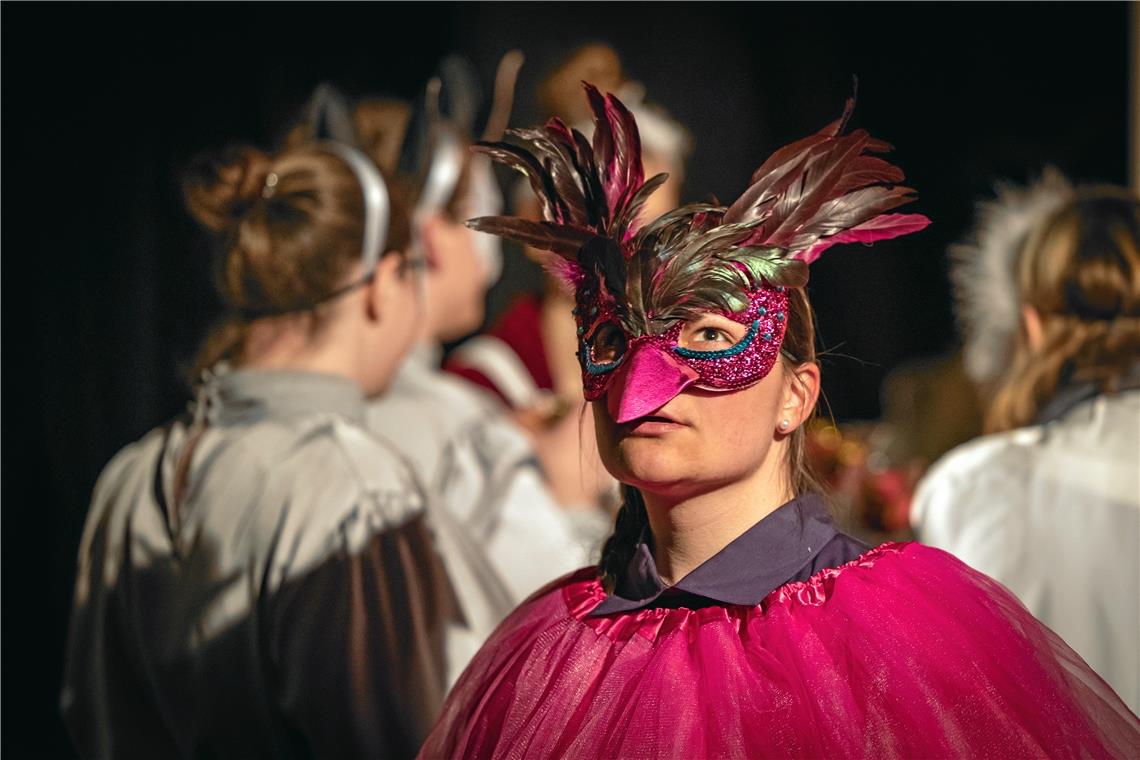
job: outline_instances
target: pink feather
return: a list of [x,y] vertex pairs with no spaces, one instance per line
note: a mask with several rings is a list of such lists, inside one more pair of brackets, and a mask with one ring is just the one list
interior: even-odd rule
[[862,243],[867,244],[917,232],[927,227],[930,223],[930,219],[921,214],[883,214],[847,230],[819,240],[795,257],[809,264],[818,259],[822,252],[835,245],[846,243]]
[[586,278],[586,273],[578,264],[556,254],[544,251],[539,256],[539,263],[543,268],[560,286],[563,292],[568,295],[573,295],[576,289]]

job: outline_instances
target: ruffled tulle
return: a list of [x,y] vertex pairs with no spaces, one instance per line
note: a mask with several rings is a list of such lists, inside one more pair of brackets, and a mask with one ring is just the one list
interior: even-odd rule
[[426,758],[893,757],[1140,757],[1140,723],[1099,677],[1053,633],[1039,623],[1006,589],[943,552],[916,544],[885,544],[847,564],[777,588],[758,606],[714,606],[695,610],[659,608],[591,618],[586,616],[605,596],[593,569],[582,570],[540,591],[505,620],[456,685],[421,755]]

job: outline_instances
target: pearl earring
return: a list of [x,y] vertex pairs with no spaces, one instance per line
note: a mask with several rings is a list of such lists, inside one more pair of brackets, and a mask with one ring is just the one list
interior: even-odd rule
[[785,419],[780,422],[779,426],[782,431],[786,431],[790,425],[789,420]]

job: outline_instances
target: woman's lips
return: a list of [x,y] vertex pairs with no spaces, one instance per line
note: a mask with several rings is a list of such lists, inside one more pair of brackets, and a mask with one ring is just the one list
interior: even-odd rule
[[665,415],[655,414],[637,418],[621,425],[626,435],[641,436],[659,436],[687,427],[686,424]]

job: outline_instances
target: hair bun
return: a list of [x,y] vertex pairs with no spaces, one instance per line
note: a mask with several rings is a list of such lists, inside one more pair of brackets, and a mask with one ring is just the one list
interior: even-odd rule
[[271,159],[260,151],[243,145],[224,149],[220,154],[204,154],[193,159],[185,175],[183,190],[187,205],[192,215],[205,227],[214,231],[223,231],[235,225],[246,211],[260,198],[271,166]]

